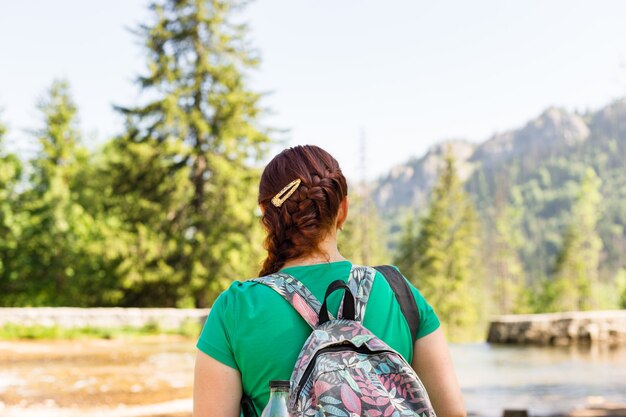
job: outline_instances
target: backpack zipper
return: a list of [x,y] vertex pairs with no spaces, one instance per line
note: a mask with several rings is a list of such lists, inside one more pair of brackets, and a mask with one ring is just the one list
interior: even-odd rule
[[382,353],[386,352],[391,353],[396,353],[390,350],[378,350],[374,351],[365,346],[356,347],[348,342],[344,342],[339,345],[331,346],[324,348],[320,349],[311,359],[301,378],[296,391],[297,394],[295,398],[298,398],[309,376],[313,370],[317,357],[322,354],[330,352],[347,351],[353,351],[357,353],[369,354],[378,353]]

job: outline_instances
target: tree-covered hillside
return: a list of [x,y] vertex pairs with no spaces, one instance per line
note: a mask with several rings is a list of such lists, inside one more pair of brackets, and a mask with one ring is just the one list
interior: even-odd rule
[[[486,265],[498,264],[499,230],[505,225],[516,229],[518,246],[515,250],[522,262],[528,288],[541,288],[557,274],[558,259],[563,249],[567,233],[583,226],[576,204],[593,196],[581,192],[585,176],[590,170],[598,176],[600,202],[587,210],[597,210],[595,229],[600,237],[599,272],[596,298],[600,300],[612,299],[611,289],[626,264],[626,99],[615,102],[596,112],[578,114],[555,108],[550,108],[521,128],[495,135],[485,142],[475,145],[461,141],[437,144],[423,157],[394,168],[386,177],[380,179],[373,190],[372,196],[391,231],[390,236],[391,248],[398,241],[403,224],[408,213],[419,214],[424,212],[438,170],[444,163],[444,148],[449,148],[458,162],[460,177],[466,180],[465,187],[473,199],[483,226],[484,261]],[[502,216],[514,214],[514,218],[503,221]],[[487,269],[487,275],[493,272]]]

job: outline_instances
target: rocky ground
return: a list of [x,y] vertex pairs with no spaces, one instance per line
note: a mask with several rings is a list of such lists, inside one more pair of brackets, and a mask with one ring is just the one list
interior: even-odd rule
[[[153,336],[130,339],[101,340],[97,339],[53,341],[0,341],[0,417],[82,417],[86,415],[101,417],[191,417],[193,364],[195,356],[195,340],[177,336]],[[569,413],[544,417],[626,417],[626,405],[605,404],[601,398],[595,398],[586,409],[573,410]],[[539,417],[531,411],[530,416]]]
[[0,341],[0,415],[8,417],[60,416],[67,417],[90,415],[108,417],[126,417],[162,415],[175,416],[181,413],[189,413],[191,406],[193,366],[195,355],[194,340],[175,336],[154,336],[130,339],[100,340],[96,339],[61,341]]

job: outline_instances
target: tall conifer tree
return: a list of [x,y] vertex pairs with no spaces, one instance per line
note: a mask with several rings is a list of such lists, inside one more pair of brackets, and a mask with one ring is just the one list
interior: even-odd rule
[[348,218],[341,232],[338,237],[339,248],[344,256],[358,264],[367,265],[378,265],[389,262],[386,248],[387,236],[382,222],[374,205],[367,201],[368,197],[362,192],[357,191],[350,195],[349,203],[350,203]]
[[565,233],[562,246],[557,256],[553,279],[548,290],[551,298],[548,309],[552,311],[583,310],[588,310],[594,307],[594,302],[592,298],[592,287],[597,282],[600,253],[602,249],[602,242],[597,231],[597,225],[599,218],[601,198],[600,189],[601,182],[593,169],[589,168],[582,179],[578,196],[572,208],[569,225]]
[[90,286],[80,280],[89,280],[89,273],[80,268],[86,260],[83,251],[87,242],[91,223],[90,218],[76,201],[72,188],[81,160],[85,159],[86,151],[80,144],[80,137],[76,118],[77,108],[71,97],[68,84],[64,81],[55,81],[48,94],[38,106],[44,120],[44,126],[35,133],[40,146],[38,154],[32,163],[34,169],[30,181],[31,188],[22,194],[22,206],[27,217],[20,243],[21,275],[29,284],[28,292],[32,304],[65,305],[86,305],[88,296],[83,291]]
[[[478,248],[479,244],[477,219],[473,205],[463,188],[462,183],[456,172],[454,159],[449,151],[433,190],[428,213],[420,221],[419,233],[415,239],[411,238],[412,233],[407,234],[401,243],[399,251],[400,256],[407,256],[406,260],[401,258],[395,261],[435,308],[442,321],[449,336],[455,340],[465,339],[472,336],[479,317],[477,306],[482,284],[478,259]],[[410,260],[414,255],[415,259],[414,265]]]
[[415,215],[408,215],[405,220],[403,229],[394,256],[394,263],[403,273],[407,277],[416,285],[418,281],[419,267],[419,256],[416,244],[419,233],[418,229],[419,225],[415,220]]
[[[131,127],[123,140],[142,144],[157,150],[150,165],[135,168],[148,170],[155,164],[183,183],[176,186],[179,192],[170,212],[163,211],[157,219],[149,219],[148,224],[159,223],[158,238],[169,240],[166,257],[155,256],[153,264],[144,267],[172,269],[181,275],[174,284],[176,304],[203,307],[234,278],[241,279],[255,272],[259,254],[253,248],[261,243],[255,211],[259,171],[251,166],[262,154],[269,140],[266,130],[260,127],[260,95],[247,87],[246,73],[258,64],[257,56],[249,48],[246,38],[246,25],[235,22],[234,15],[245,3],[237,0],[165,0],[151,4],[154,23],[140,27],[139,34],[144,39],[148,60],[148,73],[138,79],[142,89],[152,100],[144,105],[119,109],[127,116]],[[133,184],[141,198],[147,200],[152,192],[141,184]]]
[[521,209],[514,204],[504,204],[495,208],[494,223],[489,243],[486,247],[487,252],[485,256],[488,260],[489,275],[492,281],[491,291],[495,307],[495,311],[499,314],[524,313],[529,312],[528,297],[529,293],[525,286],[525,273],[519,255],[519,251],[523,241],[521,230]]
[[17,218],[17,204],[18,194],[16,188],[21,176],[21,163],[16,155],[4,151],[4,140],[7,130],[4,124],[0,123],[0,295],[0,305],[13,305],[16,301],[13,296],[18,290],[20,284],[15,265],[20,230]]

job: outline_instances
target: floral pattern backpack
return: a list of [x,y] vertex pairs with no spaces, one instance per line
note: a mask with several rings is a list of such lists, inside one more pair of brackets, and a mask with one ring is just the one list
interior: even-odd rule
[[[294,307],[313,330],[300,352],[291,377],[288,408],[292,417],[354,417],[358,416],[377,417],[396,417],[403,416],[436,417],[425,388],[414,371],[401,355],[382,341],[362,325],[364,315],[376,272],[374,268],[354,265],[347,284],[340,280],[332,282],[327,289],[323,303],[319,302],[302,283],[288,274],[279,273],[253,280],[272,288]],[[336,319],[328,312],[327,301],[330,294],[339,289],[345,290]]]

